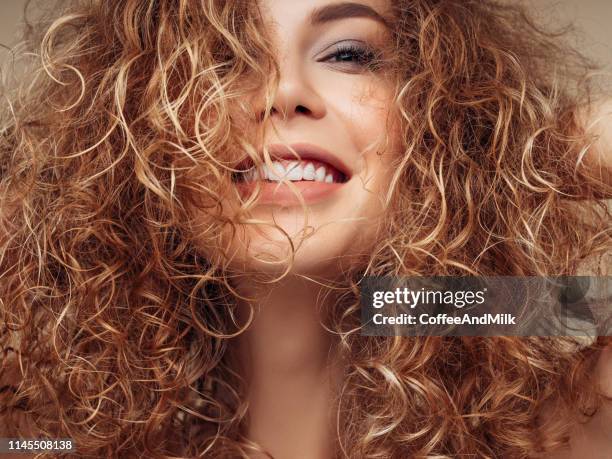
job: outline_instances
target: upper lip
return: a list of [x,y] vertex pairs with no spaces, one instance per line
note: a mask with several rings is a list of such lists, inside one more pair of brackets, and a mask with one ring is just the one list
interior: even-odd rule
[[[306,160],[310,159],[330,164],[344,175],[348,179],[352,174],[350,168],[339,157],[324,149],[316,145],[304,142],[298,142],[285,145],[277,143],[268,145],[268,150],[272,160],[277,159],[297,159],[296,155],[287,147],[291,147],[299,156],[300,160]],[[239,164],[238,169],[243,170],[252,166],[252,160],[249,158]],[[260,154],[263,158],[263,151],[260,151]]]

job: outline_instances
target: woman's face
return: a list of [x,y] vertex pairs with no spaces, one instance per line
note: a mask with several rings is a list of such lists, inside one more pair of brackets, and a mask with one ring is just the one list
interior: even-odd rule
[[[261,0],[261,10],[272,37],[280,68],[280,75],[271,113],[263,127],[264,143],[279,160],[271,165],[277,170],[266,169],[260,198],[250,216],[269,225],[241,225],[229,241],[234,266],[269,272],[283,272],[290,260],[291,247],[284,232],[291,237],[296,250],[291,272],[303,274],[328,275],[339,269],[341,262],[368,251],[374,241],[392,174],[392,159],[397,150],[398,137],[392,120],[387,118],[392,101],[392,82],[381,71],[371,68],[372,53],[381,53],[390,36],[386,0],[362,0],[352,3],[324,0]],[[236,187],[244,198],[253,192],[254,183],[245,174],[236,180]],[[306,212],[289,186],[277,181],[282,176],[289,180],[305,200]],[[290,162],[295,156],[274,146],[282,143],[296,149],[302,161]],[[262,97],[254,95],[256,115],[263,112],[265,105]],[[235,208],[236,202],[229,198],[228,208]],[[283,231],[272,227],[275,222]]]

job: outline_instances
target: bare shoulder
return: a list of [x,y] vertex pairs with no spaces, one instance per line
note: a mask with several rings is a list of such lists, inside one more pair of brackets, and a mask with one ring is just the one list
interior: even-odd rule
[[585,158],[586,162],[599,169],[608,169],[608,174],[604,173],[604,178],[610,178],[609,170],[612,169],[612,98],[596,100],[588,107],[582,110],[579,116],[581,122],[584,126],[586,132],[594,135],[594,142],[589,152]]
[[[602,352],[602,354],[598,363],[598,374],[600,382],[600,385],[605,395],[612,398],[612,344],[609,344]],[[610,425],[612,426],[612,422]]]
[[[547,455],[544,459],[581,459],[585,458],[596,459],[608,459],[612,457],[612,400],[604,403],[595,415],[585,423],[577,424],[570,437],[570,447]],[[596,377],[603,394],[612,398],[612,345],[608,345],[602,352],[595,370]]]

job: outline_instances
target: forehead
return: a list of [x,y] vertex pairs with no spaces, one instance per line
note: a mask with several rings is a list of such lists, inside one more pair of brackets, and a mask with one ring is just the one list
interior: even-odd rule
[[352,17],[367,17],[382,22],[386,21],[389,17],[390,0],[259,0],[261,11],[266,22],[273,29],[289,29],[307,26],[316,26],[336,20]]

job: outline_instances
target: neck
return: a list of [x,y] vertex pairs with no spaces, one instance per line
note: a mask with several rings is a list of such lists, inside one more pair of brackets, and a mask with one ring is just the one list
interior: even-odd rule
[[[321,324],[321,312],[326,306],[325,289],[312,281],[301,278],[291,277],[271,286],[257,287],[246,285],[239,286],[238,290],[252,299],[255,315],[251,326],[238,340],[238,353],[245,369],[248,390],[249,412],[249,438],[260,444],[275,457],[296,457],[327,458],[331,456],[331,433],[333,429],[333,394],[339,366],[332,357],[334,346],[333,335],[326,331]],[[245,303],[241,312],[246,312],[249,306]]]

